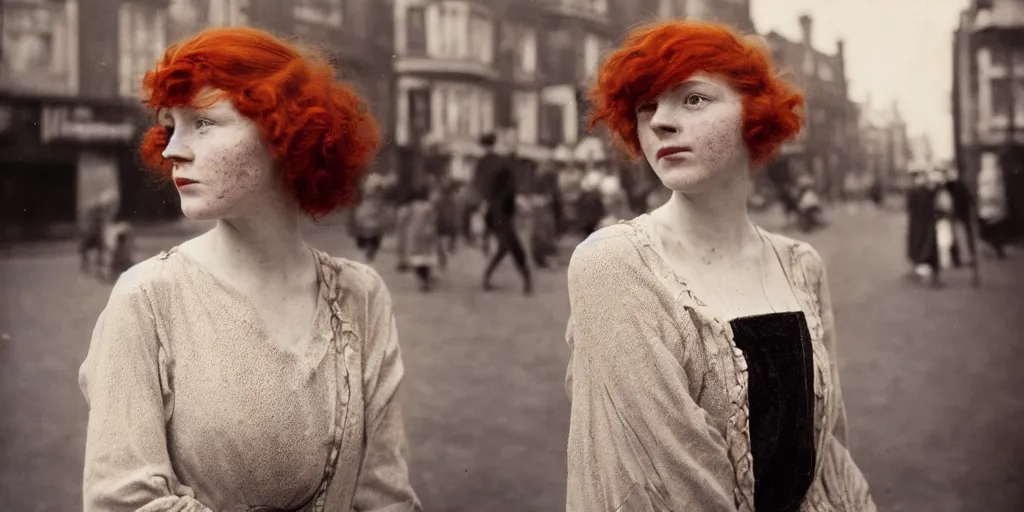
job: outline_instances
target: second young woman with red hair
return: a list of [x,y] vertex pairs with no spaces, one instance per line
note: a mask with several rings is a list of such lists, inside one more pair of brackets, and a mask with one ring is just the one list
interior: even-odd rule
[[590,97],[595,104],[594,123],[605,123],[629,155],[646,158],[672,197],[651,213],[597,231],[575,249],[568,272],[571,315],[567,336],[572,352],[566,383],[572,402],[568,449],[567,510],[582,512],[643,511],[874,511],[866,481],[852,460],[845,441],[845,416],[836,361],[835,333],[825,269],[819,254],[809,245],[763,230],[751,221],[747,209],[752,175],[800,130],[803,97],[779,79],[764,47],[722,25],[674,21],[637,29],[603,64]]
[[319,217],[351,202],[358,178],[378,150],[378,127],[360,98],[348,87],[336,81],[328,62],[260,31],[246,28],[217,28],[170,48],[144,79],[145,100],[159,122],[146,135],[141,152],[145,164],[178,186],[183,214],[190,219],[217,221],[211,230],[126,271],[117,282],[95,328],[78,380],[90,406],[84,470],[84,511],[116,511],[416,511],[422,508],[409,482],[399,391],[404,374],[390,295],[380,276],[366,265],[328,255],[305,245],[299,228],[302,216]]

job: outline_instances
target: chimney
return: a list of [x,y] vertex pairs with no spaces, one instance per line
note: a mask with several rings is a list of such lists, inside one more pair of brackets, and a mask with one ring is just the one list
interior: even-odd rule
[[812,44],[812,19],[808,14],[804,14],[799,17],[799,22],[801,26],[803,42],[810,47]]

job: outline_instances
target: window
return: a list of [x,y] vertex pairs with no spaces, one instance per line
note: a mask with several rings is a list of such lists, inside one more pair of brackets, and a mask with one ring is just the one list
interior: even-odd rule
[[991,79],[991,108],[990,112],[992,117],[1005,120],[1010,111],[1011,97],[1011,92],[1009,87],[1010,81],[1005,78]]
[[574,46],[571,33],[565,29],[557,29],[547,33],[544,55],[544,73],[550,78],[559,82],[569,83],[575,81],[576,75],[577,50]]
[[526,91],[514,91],[512,95],[513,117],[513,123],[517,129],[518,141],[523,144],[536,144],[538,141],[539,118],[538,120],[539,98],[538,93]]
[[427,51],[427,42],[426,9],[422,6],[410,6],[406,13],[406,53],[411,56],[425,56]]
[[589,79],[596,76],[600,59],[601,51],[601,44],[599,38],[593,34],[587,34],[584,41],[584,49],[583,62],[584,78]]
[[494,122],[494,113],[493,94],[489,91],[477,86],[466,84],[440,83],[435,86],[435,93],[440,104],[442,116],[442,124],[438,130],[442,136],[468,137],[476,137],[487,131],[493,130]]
[[429,7],[436,15],[438,22],[436,26],[437,44],[430,45],[434,57],[443,59],[466,60],[491,65],[494,60],[494,27],[489,15],[471,8],[469,2],[434,4]]
[[342,0],[293,0],[294,4],[293,13],[296,20],[312,24],[326,25],[332,27],[341,28],[343,17]]
[[145,4],[133,3],[125,3],[120,6],[118,20],[119,68],[119,92],[121,96],[132,97],[137,96],[143,75],[152,67],[165,46],[165,18],[156,9]]
[[419,141],[423,136],[431,131],[431,116],[430,91],[427,87],[411,89],[408,92],[408,98],[410,126],[410,139],[413,141]]
[[540,112],[540,124],[539,137],[542,144],[550,146],[555,146],[563,141],[563,126],[564,108],[562,105],[546,103],[541,105]]
[[468,17],[467,6],[460,4],[441,4],[437,6],[439,18],[438,31],[439,46],[437,57],[449,59],[458,59],[467,54],[466,47],[466,35],[468,31]]
[[490,19],[484,14],[477,12],[473,12],[469,19],[468,32],[470,55],[470,59],[474,61],[490,65],[493,61],[493,31]]
[[516,33],[515,60],[515,74],[517,78],[522,78],[531,79],[536,76],[537,64],[537,41],[536,30],[531,27],[524,26],[520,26]]
[[7,86],[15,88],[30,88],[35,91],[62,94],[77,93],[77,2],[69,0],[61,3],[48,3],[24,4],[7,2],[0,4],[0,27],[3,53],[0,62],[0,82]]

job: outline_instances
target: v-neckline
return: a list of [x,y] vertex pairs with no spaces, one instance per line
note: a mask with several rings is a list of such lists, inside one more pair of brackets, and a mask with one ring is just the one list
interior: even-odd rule
[[[707,314],[724,324],[729,324],[733,318],[727,316],[725,312],[703,300],[690,285],[690,280],[676,272],[665,255],[663,247],[663,239],[657,231],[653,218],[650,214],[642,214],[635,219],[641,230],[648,239],[650,248],[659,262],[670,275],[674,281],[680,285],[685,293]],[[776,242],[771,233],[754,224],[755,227],[770,247],[782,271],[798,310],[779,312],[804,312],[804,306],[801,300],[795,283],[789,269],[783,260]]]
[[185,251],[181,250],[180,246],[175,246],[164,252],[168,255],[177,254],[209,278],[226,293],[245,305],[250,315],[257,323],[264,342],[278,350],[300,359],[305,358],[318,361],[321,346],[328,338],[324,326],[330,322],[326,319],[328,302],[325,277],[320,257],[316,250],[307,246],[314,260],[317,277],[317,298],[312,320],[305,333],[298,343],[290,346],[273,339],[266,319],[250,297],[210,269],[207,265]]

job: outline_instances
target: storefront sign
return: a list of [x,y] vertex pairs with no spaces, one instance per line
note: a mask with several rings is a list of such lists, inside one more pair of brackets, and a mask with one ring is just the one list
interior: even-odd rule
[[42,109],[40,128],[41,139],[44,144],[56,141],[67,141],[87,143],[92,142],[100,142],[129,143],[135,134],[137,125],[130,120],[110,121],[96,118],[92,108],[81,106],[77,107],[44,105]]

